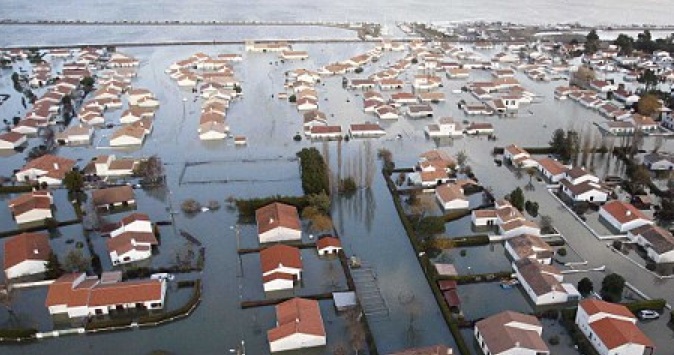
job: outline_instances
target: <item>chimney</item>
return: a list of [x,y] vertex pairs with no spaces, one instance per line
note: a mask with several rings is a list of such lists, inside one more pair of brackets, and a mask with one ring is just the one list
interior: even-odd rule
[[274,222],[274,218],[269,218],[269,224],[275,223]]
[[627,210],[626,212],[626,216],[628,216],[628,217],[632,215],[630,214],[632,214],[630,210]]
[[54,162],[53,165],[53,166],[55,170],[59,170],[60,168],[59,164],[58,162]]
[[33,250],[33,253],[36,255],[40,254],[39,253],[39,251],[37,248]]

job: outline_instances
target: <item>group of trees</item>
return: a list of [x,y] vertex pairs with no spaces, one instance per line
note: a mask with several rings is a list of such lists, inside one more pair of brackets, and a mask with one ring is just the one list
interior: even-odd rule
[[301,149],[297,154],[300,160],[302,187],[305,195],[322,194],[329,195],[330,191],[329,178],[326,164],[320,152],[315,147]]
[[512,206],[516,208],[520,211],[523,211],[525,206],[525,198],[522,190],[520,187],[516,187],[510,194],[506,196],[508,201],[512,204]]
[[578,153],[580,149],[580,138],[578,132],[571,130],[565,131],[560,128],[553,132],[552,140],[549,142],[552,152],[557,155],[563,163],[568,164]]
[[[621,275],[614,273],[612,273],[604,277],[601,284],[600,295],[604,301],[616,303],[621,302],[626,280]],[[593,283],[589,278],[585,277],[578,282],[577,287],[579,293],[585,297],[589,295],[594,291],[594,287]]]
[[134,172],[135,175],[141,177],[144,184],[153,185],[163,182],[164,176],[164,169],[163,164],[160,157],[153,155],[147,159],[140,162],[135,169]]
[[[619,34],[617,37],[612,43],[618,47],[620,57],[632,55],[633,51],[640,51],[646,53],[652,53],[659,50],[670,52],[674,52],[674,35],[670,35],[664,38],[653,39],[650,30],[644,30],[643,32],[638,34],[636,38],[623,33]],[[596,30],[592,29],[586,36],[585,49],[585,54],[593,54],[599,50],[601,42]]]

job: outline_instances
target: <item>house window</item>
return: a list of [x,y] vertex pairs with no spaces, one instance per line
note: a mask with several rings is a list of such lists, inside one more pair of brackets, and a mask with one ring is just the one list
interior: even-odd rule
[[95,314],[98,315],[102,315],[103,313],[102,309],[95,309]]
[[160,308],[162,307],[161,303],[151,303],[151,308]]

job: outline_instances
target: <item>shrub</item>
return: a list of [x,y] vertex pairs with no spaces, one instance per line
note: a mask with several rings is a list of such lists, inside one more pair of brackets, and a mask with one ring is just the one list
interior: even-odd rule
[[636,314],[638,312],[642,310],[656,310],[661,312],[666,306],[666,301],[663,299],[653,299],[651,300],[646,300],[638,301],[627,303],[621,303],[625,306],[632,312]]
[[548,340],[549,343],[554,346],[554,345],[558,345],[560,342],[559,336],[557,335],[552,335]]
[[567,255],[567,251],[566,248],[562,247],[558,249],[557,252],[558,255],[562,256],[562,257]]
[[346,177],[348,178],[341,179],[339,183],[339,192],[345,194],[350,194],[354,193],[357,189],[357,185],[353,177]]
[[293,94],[288,97],[288,101],[291,103],[295,103],[297,99],[296,95]]
[[184,213],[188,213],[189,214],[199,212],[201,209],[201,204],[197,201],[193,199],[188,199],[184,201],[183,201],[181,205],[181,208]]
[[463,257],[465,257],[467,255],[467,251],[466,249],[462,249],[460,252],[460,256]]
[[217,200],[211,200],[210,202],[209,200],[207,207],[211,210],[216,210],[220,209],[221,205],[220,204]]

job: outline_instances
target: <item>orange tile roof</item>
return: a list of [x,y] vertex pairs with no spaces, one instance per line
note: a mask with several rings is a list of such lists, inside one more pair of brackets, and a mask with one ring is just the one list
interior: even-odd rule
[[24,261],[28,260],[47,261],[51,252],[48,235],[39,233],[23,233],[6,240],[4,248],[4,270],[19,264]]
[[260,261],[262,268],[262,272],[265,273],[277,269],[280,265],[293,268],[302,269],[302,262],[299,248],[280,244],[278,244],[264,249],[260,251]]
[[30,161],[20,171],[25,171],[31,169],[36,169],[46,171],[51,176],[62,179],[68,171],[71,171],[75,164],[74,160],[69,159],[49,154],[47,154]]
[[653,342],[632,322],[611,318],[604,318],[590,323],[590,326],[596,335],[609,350],[628,344],[639,344],[648,347],[654,347]]
[[8,202],[8,206],[14,216],[18,216],[30,211],[37,209],[44,210],[51,210],[52,198],[51,193],[45,190],[41,190],[23,194],[18,197],[13,199]]
[[162,288],[161,281],[157,280],[137,280],[107,284],[99,284],[92,289],[89,301],[89,306],[100,306],[144,302],[152,300],[157,300],[161,299]]
[[591,316],[598,313],[607,313],[620,316],[634,319],[634,314],[626,307],[622,305],[608,302],[591,298],[583,299],[579,304],[588,315]]
[[616,219],[620,223],[622,224],[639,219],[649,220],[650,222],[651,219],[645,215],[639,210],[631,204],[621,201],[615,200],[607,203],[602,206],[603,211],[604,210]]
[[299,298],[292,299],[276,305],[276,314],[278,326],[268,331],[268,339],[270,343],[294,334],[306,334],[325,337],[326,335],[318,301]]
[[316,243],[317,249],[323,249],[329,247],[337,247],[341,248],[342,247],[341,242],[339,239],[331,236],[324,236],[326,237],[321,237]]
[[283,227],[295,230],[301,230],[301,224],[296,207],[281,203],[276,202],[255,210],[258,232],[260,234],[279,227]]

